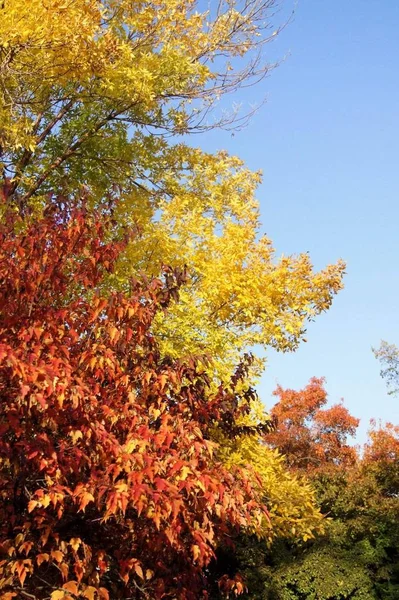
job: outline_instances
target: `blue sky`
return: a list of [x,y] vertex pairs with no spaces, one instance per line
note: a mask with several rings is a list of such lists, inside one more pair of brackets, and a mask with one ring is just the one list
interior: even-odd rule
[[[259,387],[260,396],[269,407],[273,401],[271,394],[277,383],[296,389],[303,387],[312,376],[325,376],[331,403],[343,398],[349,409],[362,420],[358,440],[363,442],[370,417],[399,423],[399,400],[388,395],[379,374],[379,366],[370,349],[382,339],[399,344],[399,280],[397,276],[399,257],[399,89],[398,70],[399,48],[399,1],[393,0],[299,0],[293,21],[267,50],[272,58],[290,56],[257,87],[241,92],[229,101],[241,101],[245,107],[267,95],[267,104],[259,111],[245,130],[234,135],[214,131],[194,141],[207,150],[224,148],[244,159],[250,168],[264,170],[264,181],[258,193],[263,230],[273,239],[278,255],[309,251],[316,267],[320,268],[340,257],[348,261],[345,288],[335,300],[332,308],[308,328],[307,340],[294,355],[269,352],[267,370]],[[292,6],[292,0],[282,0],[281,21]]]

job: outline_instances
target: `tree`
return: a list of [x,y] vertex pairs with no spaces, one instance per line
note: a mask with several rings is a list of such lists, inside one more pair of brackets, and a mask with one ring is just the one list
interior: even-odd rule
[[28,5],[22,0],[6,0],[0,21],[0,141],[3,175],[2,196],[26,217],[31,219],[47,205],[60,199],[67,202],[83,189],[89,190],[92,204],[99,207],[110,193],[121,198],[115,216],[115,230],[123,237],[126,226],[137,233],[126,248],[108,282],[109,289],[128,290],[130,278],[144,271],[149,277],[161,275],[163,263],[181,269],[188,265],[188,279],[181,289],[180,302],[154,321],[162,354],[178,357],[210,351],[215,360],[213,371],[226,382],[243,351],[257,343],[283,350],[295,349],[303,335],[306,321],[330,306],[334,294],[341,289],[344,266],[341,261],[315,274],[308,254],[275,260],[270,239],[258,239],[259,223],[258,206],[254,196],[261,174],[249,172],[239,159],[221,151],[213,156],[189,145],[180,137],[215,125],[209,112],[220,96],[267,74],[269,67],[259,50],[278,33],[270,29],[275,0],[236,1],[223,0],[209,13],[200,11],[200,4],[192,0],[163,0],[154,5],[149,2],[74,0],[65,4],[35,0]]
[[[276,453],[260,447],[259,436],[269,428],[268,421],[252,415],[257,396],[245,381],[248,369],[246,358],[228,384],[213,392],[202,364],[207,358],[178,361],[161,355],[150,327],[156,314],[177,300],[185,273],[165,268],[165,280],[130,281],[130,297],[117,292],[101,296],[102,278],[113,270],[126,242],[110,241],[106,222],[87,211],[84,200],[80,209],[47,210],[44,218],[27,227],[10,211],[0,229],[0,302],[8,308],[0,319],[0,585],[2,600],[30,596],[40,599],[85,598],[200,598],[207,588],[206,569],[218,547],[228,546],[243,529],[268,540],[297,526],[291,535],[312,535],[320,526],[321,516],[315,507],[312,491],[288,475]],[[242,592],[244,584],[238,576],[220,580],[224,591]]]
[[[269,32],[275,0],[228,2],[222,0],[214,10],[200,12],[196,0],[161,0],[155,5],[143,0],[134,3],[124,0],[74,0],[66,5],[35,0],[28,6],[21,0],[3,2],[0,34],[1,46],[1,115],[2,145],[5,167],[13,178],[11,193],[19,188],[25,202],[35,194],[53,188],[61,173],[74,188],[79,180],[104,191],[104,185],[116,183],[124,186],[135,177],[147,179],[142,169],[127,173],[134,156],[128,151],[141,139],[150,142],[145,129],[174,135],[210,127],[204,117],[220,96],[265,75],[270,68],[257,52],[279,32]],[[155,143],[154,150],[162,151],[162,146]],[[106,169],[96,175],[104,161]],[[230,123],[228,116],[221,124]],[[144,130],[144,136],[134,136]],[[248,58],[244,64],[240,57]],[[33,170],[34,180],[29,177]]]
[[[395,600],[399,593],[399,478],[399,428],[391,423],[381,427],[372,426],[368,440],[363,448],[352,448],[349,454],[345,438],[357,421],[339,404],[335,419],[331,419],[327,438],[323,438],[319,428],[321,422],[324,428],[329,411],[321,408],[327,400],[322,380],[314,378],[307,387],[299,392],[277,388],[276,393],[280,399],[276,406],[275,415],[279,415],[280,420],[276,431],[267,435],[273,445],[285,450],[290,471],[305,478],[314,490],[321,512],[326,515],[324,532],[309,539],[289,539],[284,533],[277,536],[270,547],[252,537],[242,535],[234,555],[230,556],[235,572],[240,572],[247,582],[249,598],[268,600],[297,600],[305,598],[323,600]],[[309,460],[309,456],[315,457],[317,461]]]
[[[234,436],[237,417],[249,409],[250,397],[234,392],[244,368],[232,379],[229,391],[222,388],[210,398],[206,391],[208,380],[193,359],[188,364],[162,359],[149,328],[156,312],[165,308],[177,291],[184,274],[167,270],[165,284],[155,279],[144,285],[132,280],[130,298],[117,293],[104,298],[97,291],[104,272],[112,270],[122,244],[105,241],[104,226],[80,210],[68,215],[53,214],[16,234],[14,218],[7,218],[0,231],[0,303],[7,308],[0,321],[0,536],[1,550],[0,577],[1,599],[29,597],[58,599],[82,596],[89,598],[199,598],[205,586],[203,569],[213,556],[216,545],[237,528],[246,527],[259,531],[262,520],[270,518],[260,496],[260,483],[252,470],[231,466],[228,470],[221,464],[217,445],[209,439],[209,429],[215,421],[226,436]],[[90,299],[79,297],[82,288],[90,294]]]
[[[103,574],[119,595],[120,578],[132,573],[128,583],[130,595],[141,594],[138,585],[153,597],[164,592],[188,597],[199,592],[205,566],[234,525],[253,527],[260,535],[272,536],[262,506],[268,496],[279,499],[277,484],[283,471],[276,453],[258,450],[268,419],[244,423],[258,412],[251,384],[259,371],[260,360],[245,366],[245,376],[230,380],[245,351],[257,343],[284,351],[295,349],[303,336],[306,322],[330,307],[334,295],[341,289],[344,266],[342,262],[315,273],[308,254],[276,260],[270,239],[259,238],[259,209],[254,196],[260,173],[250,173],[239,159],[222,152],[212,155],[190,146],[182,136],[214,126],[209,115],[221,94],[232,91],[269,71],[258,51],[275,34],[269,31],[275,0],[223,0],[208,14],[194,0],[126,1],[72,0],[69,3],[7,0],[0,10],[0,156],[2,181],[0,188],[2,223],[7,225],[12,213],[19,229],[5,230],[20,243],[5,257],[22,260],[22,267],[6,280],[5,295],[20,294],[24,312],[31,304],[32,278],[45,276],[54,287],[45,295],[47,314],[26,339],[4,321],[7,341],[10,335],[18,352],[29,352],[34,362],[50,352],[48,368],[59,377],[54,394],[69,372],[64,400],[65,407],[93,388],[102,400],[109,392],[109,376],[115,404],[103,419],[109,428],[105,432],[105,445],[118,431],[115,450],[109,441],[107,458],[102,455],[90,424],[103,428],[101,411],[107,411],[107,401],[82,416],[89,436],[65,429],[63,405],[57,404],[43,433],[52,484],[65,486],[62,499],[25,485],[16,497],[25,500],[26,488],[36,504],[26,520],[78,512],[85,493],[92,495],[85,514],[93,510],[95,524],[114,505],[119,530],[96,529],[99,538],[136,536],[152,566],[136,563],[137,555],[121,566],[121,548],[113,549],[111,574]],[[140,456],[148,450],[150,463],[161,452],[170,497],[165,490],[154,490],[150,465],[144,475],[146,506],[141,510],[140,499],[125,494],[123,474],[115,475],[109,497],[98,490],[57,483],[58,446],[72,457],[66,468],[88,463],[102,482],[102,460],[114,461],[119,469],[126,453],[121,448],[130,441],[127,431],[143,426],[144,451],[140,444],[132,450],[141,469]],[[307,529],[317,526],[321,516],[315,511],[310,490],[302,490],[294,478],[283,476],[282,490],[290,491],[290,501],[285,512],[273,507],[279,529],[297,518],[297,529],[305,536]],[[90,238],[87,249],[63,247],[65,222],[71,224],[63,214],[71,210],[75,198],[86,195],[84,223],[109,219],[102,243]],[[24,414],[31,409],[31,394],[47,416],[46,395],[53,392],[39,372],[33,388],[14,391],[7,397]],[[116,390],[115,378],[130,370],[130,350],[137,361],[133,392],[146,400],[145,410],[136,405],[132,395],[133,411],[138,411],[134,426],[126,414],[123,386]],[[24,262],[27,231],[43,251],[48,243],[58,249],[57,259],[68,269],[54,279],[40,256]],[[82,562],[85,546],[86,570],[81,581],[94,588],[98,584],[89,572],[93,565],[89,541],[76,550],[56,539],[52,549]],[[168,521],[178,521],[182,513],[173,514],[173,495],[184,489],[186,503],[181,506],[188,529],[170,535]],[[197,486],[192,459],[210,468],[206,484],[213,490],[205,507],[198,500],[204,479]],[[62,348],[59,329],[63,330],[69,353],[77,362],[67,368],[52,347]],[[179,460],[184,460],[179,472],[168,472],[172,442],[167,430],[175,436]],[[40,246],[40,231],[52,214],[55,234]],[[19,456],[27,457],[30,474],[36,472],[33,463],[40,454],[32,456],[19,437]],[[20,580],[32,563],[20,564],[12,553],[4,569],[20,569]],[[168,264],[166,290],[157,284],[132,287],[132,280],[157,281],[164,276]],[[132,297],[136,313],[119,317],[116,302],[129,303]],[[149,412],[154,392],[160,397],[160,415]],[[219,503],[213,486],[214,476],[226,491],[225,507],[218,487]],[[91,362],[80,363],[77,357],[86,342]],[[241,469],[229,462],[227,449],[248,472],[245,478]],[[168,506],[156,509],[155,497],[172,498]],[[51,575],[58,576],[57,559],[49,554]],[[165,420],[165,441],[154,429]],[[103,306],[92,322],[93,334],[86,328],[97,307]],[[213,446],[219,437],[225,442],[226,453]],[[128,508],[141,513],[131,526]],[[95,244],[109,244],[110,259]],[[10,503],[10,479],[5,480],[6,502]],[[196,356],[211,355],[212,363],[200,363]],[[198,426],[204,441],[186,430]],[[152,550],[145,535],[154,534],[156,542]],[[235,115],[222,119],[221,126],[229,126]],[[102,278],[97,278],[97,264],[103,260]],[[241,581],[226,583],[240,592]],[[15,289],[13,281],[25,280],[22,288]],[[44,350],[45,338],[57,341]],[[28,438],[35,448],[42,438]],[[59,257],[68,250],[66,264]],[[252,469],[247,460],[258,460]],[[135,547],[128,537],[127,548]]]
[[329,408],[323,408],[327,402],[327,395],[324,385],[324,379],[313,378],[306,387],[298,392],[278,386],[274,393],[279,399],[271,411],[271,415],[278,421],[278,428],[267,437],[268,443],[283,454],[290,468],[307,471],[337,466],[343,467],[353,464],[357,459],[356,449],[348,443],[348,437],[355,435],[359,420],[351,415],[342,403],[334,405]]
[[385,341],[382,341],[378,349],[373,349],[374,354],[381,364],[382,368],[380,373],[382,378],[386,381],[389,392],[387,393],[395,395],[399,393],[399,349],[394,344],[389,344]]
[[255,596],[276,600],[289,600],[303,597],[324,600],[395,600],[399,593],[399,526],[398,438],[392,427],[371,430],[371,438],[358,458],[357,464],[347,467],[341,465],[333,470],[314,472],[311,476],[322,511],[330,517],[325,534],[301,547],[281,543],[268,558],[270,567],[263,565],[263,596]]

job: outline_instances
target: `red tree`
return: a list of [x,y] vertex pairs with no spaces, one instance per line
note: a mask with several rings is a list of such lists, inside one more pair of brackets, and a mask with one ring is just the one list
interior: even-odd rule
[[157,280],[142,284],[132,281],[130,298],[116,293],[105,296],[99,292],[103,274],[113,269],[123,243],[106,243],[103,225],[80,210],[69,216],[55,212],[27,229],[8,217],[0,228],[0,465],[0,598],[72,599],[161,598],[197,599],[206,595],[204,569],[214,555],[215,547],[235,530],[250,524],[255,528],[267,514],[258,497],[251,474],[235,469],[228,471],[217,461],[217,445],[209,439],[209,429],[216,422],[233,436],[236,418],[249,407],[250,397],[238,397],[234,387],[246,369],[238,370],[229,391],[222,389],[211,397],[205,376],[194,359],[184,363],[161,358],[150,331],[154,315],[176,297],[184,273],[165,270],[165,283]]
[[279,400],[272,409],[271,414],[278,424],[276,430],[267,436],[268,443],[274,447],[278,448],[285,456],[289,466],[298,469],[311,470],[330,465],[349,465],[355,462],[357,454],[355,448],[349,445],[347,440],[348,436],[353,436],[359,423],[358,419],[354,418],[342,404],[337,404],[329,408],[323,408],[327,402],[327,393],[323,386],[324,379],[312,378],[309,383],[303,390],[295,391],[278,386],[274,394]]

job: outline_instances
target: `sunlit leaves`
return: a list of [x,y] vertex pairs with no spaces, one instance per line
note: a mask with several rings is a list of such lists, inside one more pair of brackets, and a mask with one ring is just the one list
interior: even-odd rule
[[155,315],[174,299],[186,274],[165,268],[165,282],[150,280],[145,285],[132,281],[130,297],[117,293],[101,297],[101,277],[112,269],[124,244],[105,241],[105,225],[83,211],[52,213],[20,233],[15,232],[15,218],[6,219],[0,230],[0,302],[8,308],[0,319],[0,541],[3,554],[0,573],[4,594],[21,585],[41,598],[69,599],[78,595],[89,600],[130,597],[162,598],[166,589],[181,599],[198,599],[206,586],[203,570],[214,555],[216,545],[242,528],[260,532],[268,515],[257,479],[250,467],[222,464],[218,443],[209,439],[216,424],[227,440],[240,430],[240,416],[249,411],[253,393],[240,393],[239,385],[247,370],[239,366],[228,387],[212,392],[201,361],[191,358],[186,362],[163,358],[150,329]]
[[[247,423],[255,397],[248,384],[260,372],[261,362],[245,360],[230,378],[244,351],[255,344],[293,351],[301,341],[307,321],[328,308],[341,287],[344,265],[340,262],[316,274],[307,254],[276,260],[270,239],[259,237],[259,209],[254,195],[262,177],[225,152],[205,153],[178,138],[216,125],[209,112],[222,95],[266,73],[269,66],[256,53],[267,40],[274,0],[222,1],[208,10],[194,0],[129,1],[72,0],[68,2],[6,0],[0,10],[0,139],[1,197],[0,303],[8,308],[0,317],[0,528],[6,559],[0,566],[7,595],[11,585],[23,585],[46,599],[148,597],[198,598],[206,586],[205,570],[218,544],[243,529],[271,538],[270,515],[277,530],[305,536],[320,524],[309,490],[287,475],[277,454],[259,445],[267,423]],[[220,580],[225,593],[242,593],[246,587],[239,577]],[[215,120],[218,125],[230,126],[235,116]],[[76,198],[84,198],[80,210],[72,210]],[[264,497],[271,499],[269,513],[263,505]]]
[[327,396],[323,379],[312,378],[309,383],[303,390],[297,391],[283,388],[279,385],[274,393],[278,400],[270,413],[278,420],[278,428],[268,436],[268,443],[279,450],[285,457],[288,465],[292,468],[301,471],[310,471],[329,467],[351,465],[356,461],[356,450],[349,442],[348,438],[355,435],[359,420],[351,415],[348,410],[342,403],[326,408]]
[[307,321],[330,306],[333,296],[342,288],[343,263],[338,263],[316,274],[307,254],[276,260],[269,238],[259,239],[259,214],[255,193],[262,176],[245,168],[241,160],[224,152],[209,154],[184,142],[176,135],[213,127],[218,120],[207,116],[221,94],[233,90],[268,70],[267,61],[257,60],[257,52],[268,39],[275,0],[222,1],[206,12],[201,3],[191,0],[163,0],[155,5],[149,2],[76,0],[66,3],[56,2],[7,0],[0,21],[0,64],[2,99],[0,114],[0,159],[6,170],[1,192],[22,215],[37,215],[44,207],[57,201],[66,203],[83,189],[91,191],[91,205],[107,210],[106,198],[115,194],[123,199],[115,213],[115,230],[123,237],[126,227],[137,234],[120,259],[114,276],[105,284],[108,289],[128,290],[130,277],[143,272],[159,278],[164,263],[176,268],[188,267],[189,278],[181,292],[180,303],[156,318],[156,328],[162,354],[176,357],[207,352],[214,357],[213,373],[226,382],[242,351],[256,344],[292,351],[302,339]]

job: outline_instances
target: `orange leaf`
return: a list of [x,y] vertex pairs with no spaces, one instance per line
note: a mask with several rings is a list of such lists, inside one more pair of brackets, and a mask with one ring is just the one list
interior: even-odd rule
[[236,595],[239,595],[243,593],[244,591],[244,587],[242,583],[238,581],[237,581],[235,585],[235,591]]
[[160,529],[160,522],[161,520],[160,515],[158,512],[154,515],[153,519],[156,527],[159,532]]
[[61,570],[62,576],[64,581],[68,578],[69,568],[68,564],[64,562],[59,565],[60,572]]
[[98,590],[99,593],[102,598],[104,598],[104,600],[109,600],[109,593],[107,589],[103,587],[100,587]]
[[64,589],[71,593],[75,595],[78,595],[78,584],[76,581],[72,580],[67,582],[63,585],[63,589]]
[[24,561],[18,561],[16,564],[16,570],[18,574],[18,577],[22,586],[23,586],[26,576],[27,572],[25,566]]
[[159,378],[160,383],[161,391],[163,390],[166,384],[167,380],[168,379],[166,373],[165,375],[164,373],[160,375]]
[[94,498],[92,494],[89,492],[85,492],[80,496],[81,500],[79,507],[79,512],[80,510],[84,512],[86,507],[89,502],[94,502]]
[[36,506],[37,506],[38,502],[34,500],[30,500],[28,504],[28,511],[29,513],[33,511]]
[[77,578],[80,583],[81,581],[84,573],[81,562],[78,559],[75,563],[74,567],[74,571]]
[[111,342],[118,339],[120,335],[118,329],[115,327],[110,327],[109,332],[109,334]]
[[49,558],[49,554],[45,553],[43,553],[36,556],[37,563],[39,567],[43,562],[48,562],[50,557]]
[[27,557],[33,545],[33,542],[29,541],[26,541],[20,546],[18,550],[22,553],[24,550]]
[[137,575],[142,579],[144,579],[143,571],[142,568],[139,563],[135,563],[133,568]]
[[54,558],[58,563],[62,562],[64,556],[62,552],[58,550],[53,550],[51,553],[52,558]]

